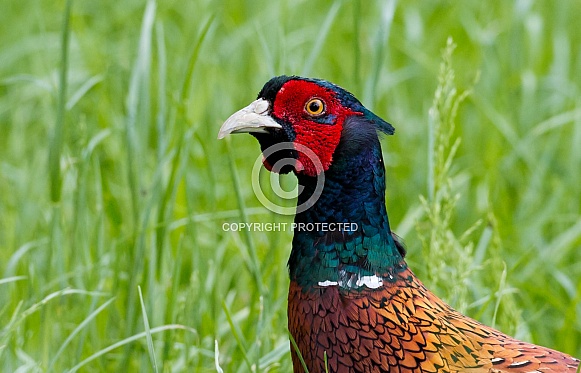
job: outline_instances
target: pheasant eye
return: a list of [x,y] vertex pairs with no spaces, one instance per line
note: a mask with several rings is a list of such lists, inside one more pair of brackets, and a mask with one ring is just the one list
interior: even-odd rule
[[305,111],[306,109],[307,113],[313,116],[318,116],[324,113],[325,107],[325,106],[322,100],[318,98],[313,98],[307,102],[305,106]]

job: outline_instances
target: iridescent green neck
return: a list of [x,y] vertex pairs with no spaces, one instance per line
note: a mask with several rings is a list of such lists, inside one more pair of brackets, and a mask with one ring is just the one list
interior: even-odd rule
[[[295,218],[295,231],[289,265],[291,279],[304,288],[308,288],[325,284],[337,284],[344,287],[356,288],[363,283],[356,280],[369,276],[374,276],[384,281],[393,281],[396,273],[405,268],[405,262],[392,236],[385,206],[385,171],[379,142],[376,137],[371,143],[353,150],[353,144],[345,144],[334,153],[339,154],[325,174],[325,184],[321,195],[314,206],[303,212],[297,214]],[[304,188],[298,200],[299,205],[311,196],[315,189],[316,178],[299,176],[299,182]],[[327,223],[317,225],[308,223]]]

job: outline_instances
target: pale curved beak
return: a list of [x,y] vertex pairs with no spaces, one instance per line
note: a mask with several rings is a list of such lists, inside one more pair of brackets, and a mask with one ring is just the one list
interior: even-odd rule
[[218,135],[218,139],[222,139],[229,134],[234,133],[248,133],[252,132],[257,133],[268,133],[267,128],[275,128],[280,129],[283,127],[271,118],[269,114],[269,102],[263,99],[257,99],[249,105],[233,114],[224,122],[219,131]]

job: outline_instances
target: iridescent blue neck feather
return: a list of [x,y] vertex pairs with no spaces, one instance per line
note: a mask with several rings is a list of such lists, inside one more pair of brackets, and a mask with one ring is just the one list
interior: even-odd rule
[[[306,290],[322,283],[355,284],[358,278],[365,276],[376,276],[385,281],[392,281],[397,273],[404,269],[403,249],[394,239],[391,232],[385,205],[385,171],[376,127],[363,116],[353,116],[345,122],[340,143],[334,153],[332,165],[325,173],[325,184],[321,196],[312,207],[296,215],[295,220],[296,225],[289,265],[291,281],[295,281]],[[299,205],[308,199],[315,190],[316,178],[302,175],[298,175],[299,184],[305,188],[297,200]],[[308,229],[308,223],[350,223],[340,231],[317,229]]]

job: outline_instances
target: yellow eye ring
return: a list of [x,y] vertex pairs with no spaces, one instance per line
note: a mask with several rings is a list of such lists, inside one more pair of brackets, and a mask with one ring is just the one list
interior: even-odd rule
[[319,116],[325,113],[325,107],[324,103],[321,99],[317,98],[312,98],[306,103],[305,107],[305,111],[310,115],[315,116]]

